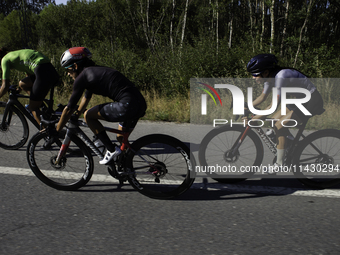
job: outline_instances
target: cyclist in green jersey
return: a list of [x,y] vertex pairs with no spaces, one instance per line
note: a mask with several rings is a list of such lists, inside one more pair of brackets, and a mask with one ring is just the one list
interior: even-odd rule
[[2,85],[0,89],[0,98],[5,95],[10,86],[10,70],[13,69],[24,72],[26,73],[26,77],[19,82],[19,87],[30,95],[30,99],[28,108],[32,113],[35,119],[40,123],[40,115],[41,113],[39,108],[51,87],[57,83],[59,79],[59,75],[48,58],[41,53],[30,49],[18,50],[9,52],[4,48],[0,48],[0,57],[2,73]]

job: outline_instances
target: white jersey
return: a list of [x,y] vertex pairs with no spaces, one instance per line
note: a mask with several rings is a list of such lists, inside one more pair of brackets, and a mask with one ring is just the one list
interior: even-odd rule
[[[312,94],[316,89],[315,85],[304,75],[298,71],[294,69],[282,69],[276,73],[275,77],[273,78],[267,79],[269,80],[264,83],[264,87],[263,92],[265,94],[271,93],[272,87],[276,87],[277,88],[278,96],[279,101],[281,98],[281,88],[284,87],[297,87],[307,89]],[[297,98],[306,96],[300,93],[290,93],[288,94]]]

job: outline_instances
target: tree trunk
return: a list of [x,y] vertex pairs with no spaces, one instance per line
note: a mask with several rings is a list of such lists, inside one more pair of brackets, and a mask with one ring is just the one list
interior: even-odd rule
[[219,44],[219,34],[218,30],[219,20],[218,22],[219,17],[218,2],[218,0],[216,0],[216,53],[218,56]]
[[307,12],[305,20],[300,32],[300,37],[298,47],[295,58],[293,67],[295,68],[297,60],[300,50],[302,41],[303,33],[306,27],[308,20],[308,19],[310,12],[311,7],[314,1],[312,0],[310,0],[307,8]]
[[180,49],[182,49],[183,45],[184,38],[186,25],[186,21],[188,8],[188,4],[189,0],[186,0],[186,4],[185,8],[183,21],[182,32],[181,38]]
[[[143,30],[146,40],[148,46],[153,52],[153,48],[150,41],[149,32],[148,16],[149,4],[149,0],[147,0],[147,3],[146,12],[144,15],[143,8],[144,10],[142,0],[139,0],[140,6],[140,10],[142,22]],[[144,17],[145,15],[145,19]]]
[[248,0],[249,11],[250,23],[250,31],[252,42],[253,53],[255,51],[254,44],[253,28],[253,16],[252,9],[251,0]]
[[284,41],[285,39],[286,31],[288,19],[289,7],[289,0],[287,0],[286,5],[286,7],[284,19],[284,25],[282,35],[282,37],[280,49],[280,55],[282,58],[283,54]]
[[273,51],[274,42],[275,30],[275,16],[274,12],[275,4],[275,0],[272,0],[271,7],[270,6],[271,20],[271,30],[270,47],[270,53],[274,52]]
[[233,0],[231,0],[231,19],[229,23],[229,40],[228,47],[231,48],[232,40],[233,24]]
[[172,7],[172,15],[170,25],[170,44],[172,52],[173,53],[174,53],[174,49],[173,36],[173,26],[175,11],[175,6],[176,2],[177,1],[173,0]]
[[263,40],[265,29],[265,4],[264,0],[262,2],[262,29],[261,31],[260,46],[261,51],[263,48]]

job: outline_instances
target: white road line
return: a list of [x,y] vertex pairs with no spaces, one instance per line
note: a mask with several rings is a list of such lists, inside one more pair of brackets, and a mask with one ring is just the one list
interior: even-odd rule
[[[194,189],[220,190],[228,190],[234,192],[257,194],[287,195],[302,196],[322,197],[335,198],[340,198],[340,190],[329,189],[323,190],[311,190],[296,188],[279,187],[261,186],[256,186],[233,184],[223,184],[214,182],[208,183],[201,183],[195,182],[192,187]],[[33,172],[29,169],[24,168],[6,167],[0,167],[0,174],[21,175],[30,176],[34,176]],[[109,175],[99,174],[94,174],[91,179],[91,181],[98,182],[107,182],[115,184],[120,182]]]
[[[34,176],[34,173],[29,169],[22,168],[6,167],[0,167],[0,174],[22,175],[29,176]],[[91,181],[103,182],[118,183],[119,183],[119,181],[115,179],[108,174],[107,175],[101,174],[95,174],[91,177]]]

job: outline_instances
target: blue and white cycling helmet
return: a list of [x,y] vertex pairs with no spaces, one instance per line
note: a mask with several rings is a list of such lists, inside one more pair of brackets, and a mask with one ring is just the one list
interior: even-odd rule
[[266,70],[275,68],[278,63],[278,61],[274,54],[260,54],[255,56],[248,62],[247,67],[247,71],[251,73],[256,76],[260,74]]

